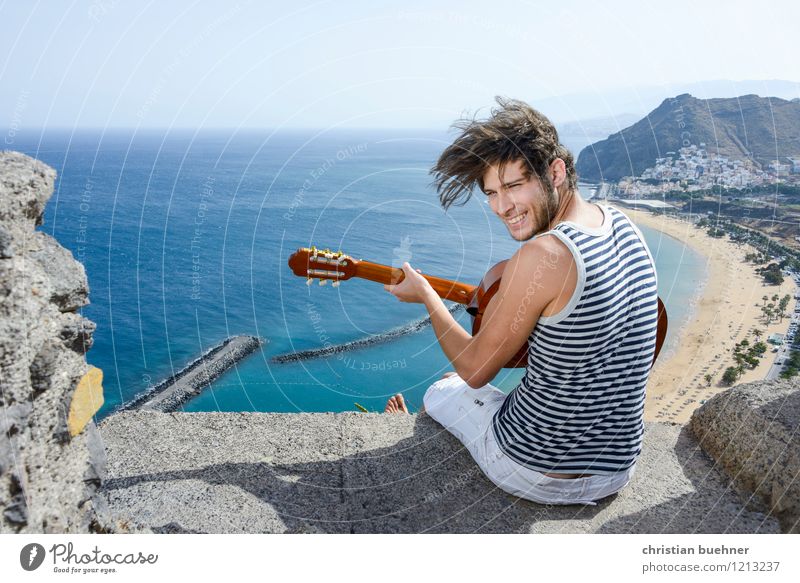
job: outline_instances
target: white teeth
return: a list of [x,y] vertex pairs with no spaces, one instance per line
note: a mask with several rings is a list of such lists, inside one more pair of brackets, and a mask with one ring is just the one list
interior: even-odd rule
[[510,224],[515,224],[519,222],[524,218],[527,213],[527,211],[526,211],[521,214],[507,221]]

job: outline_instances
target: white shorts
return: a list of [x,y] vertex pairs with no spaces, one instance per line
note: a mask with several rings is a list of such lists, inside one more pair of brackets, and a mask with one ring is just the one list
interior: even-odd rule
[[506,492],[538,503],[559,505],[570,504],[596,505],[595,501],[615,493],[627,485],[635,471],[635,465],[622,473],[606,475],[593,475],[575,479],[553,478],[521,465],[501,451],[496,441],[491,425],[493,416],[507,396],[490,383],[474,390],[457,374],[438,381],[429,387],[424,396],[423,401],[426,413],[442,425],[466,447],[482,471],[493,483]]

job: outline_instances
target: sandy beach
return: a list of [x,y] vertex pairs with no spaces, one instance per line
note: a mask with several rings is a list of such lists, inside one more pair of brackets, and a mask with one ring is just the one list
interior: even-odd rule
[[[762,342],[773,332],[786,333],[789,318],[775,319],[766,326],[761,309],[763,296],[791,295],[787,313],[794,313],[795,283],[788,277],[781,286],[766,286],[755,270],[756,266],[745,262],[745,254],[755,251],[750,245],[732,243],[727,237],[715,239],[684,219],[625,208],[618,208],[636,223],[658,230],[685,243],[706,258],[707,280],[698,284],[698,293],[693,300],[688,321],[670,321],[670,328],[680,327],[676,347],[665,344],[650,377],[645,408],[645,421],[669,421],[685,423],[702,401],[727,388],[721,381],[725,369],[736,364],[732,354],[734,345],[747,337],[751,344],[757,341],[752,332],[755,328],[762,331]],[[770,348],[755,369],[747,369],[736,384],[765,378],[775,356]],[[704,377],[709,373],[713,377],[710,387]]]

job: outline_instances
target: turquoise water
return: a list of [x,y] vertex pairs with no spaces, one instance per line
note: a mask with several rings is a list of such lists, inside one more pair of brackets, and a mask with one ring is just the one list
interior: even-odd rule
[[[402,390],[412,407],[419,407],[424,390],[450,368],[431,329],[385,344],[318,360],[281,364],[269,362],[274,355],[372,336],[426,315],[424,305],[402,303],[372,282],[351,279],[337,288],[308,286],[285,266],[288,256],[299,247],[313,244],[389,265],[406,259],[426,273],[476,284],[491,265],[512,255],[518,246],[480,197],[444,213],[429,185],[428,169],[449,140],[445,133],[390,130],[381,131],[296,132],[235,134],[226,131],[77,133],[57,132],[18,138],[13,147],[45,161],[59,172],[58,187],[46,210],[44,227],[86,265],[93,302],[82,313],[98,324],[88,361],[104,370],[105,403],[99,417],[170,374],[225,337],[238,333],[266,337],[268,343],[184,407],[188,411],[354,411],[356,402],[370,410],[381,410],[388,396]],[[673,239],[642,227],[658,265],[660,293],[670,313],[672,334],[688,313],[688,301],[705,275],[703,258]],[[493,382],[505,390],[512,390],[523,371],[505,369]],[[458,320],[469,329],[469,317],[462,311]]]

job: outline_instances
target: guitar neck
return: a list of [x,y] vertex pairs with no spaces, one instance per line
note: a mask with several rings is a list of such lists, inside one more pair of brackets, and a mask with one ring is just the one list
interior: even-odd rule
[[[469,304],[476,286],[471,285],[452,280],[421,274],[431,285],[434,290],[441,298],[463,304]],[[355,276],[365,279],[385,284],[398,284],[404,279],[405,275],[402,269],[362,260],[357,265]]]

